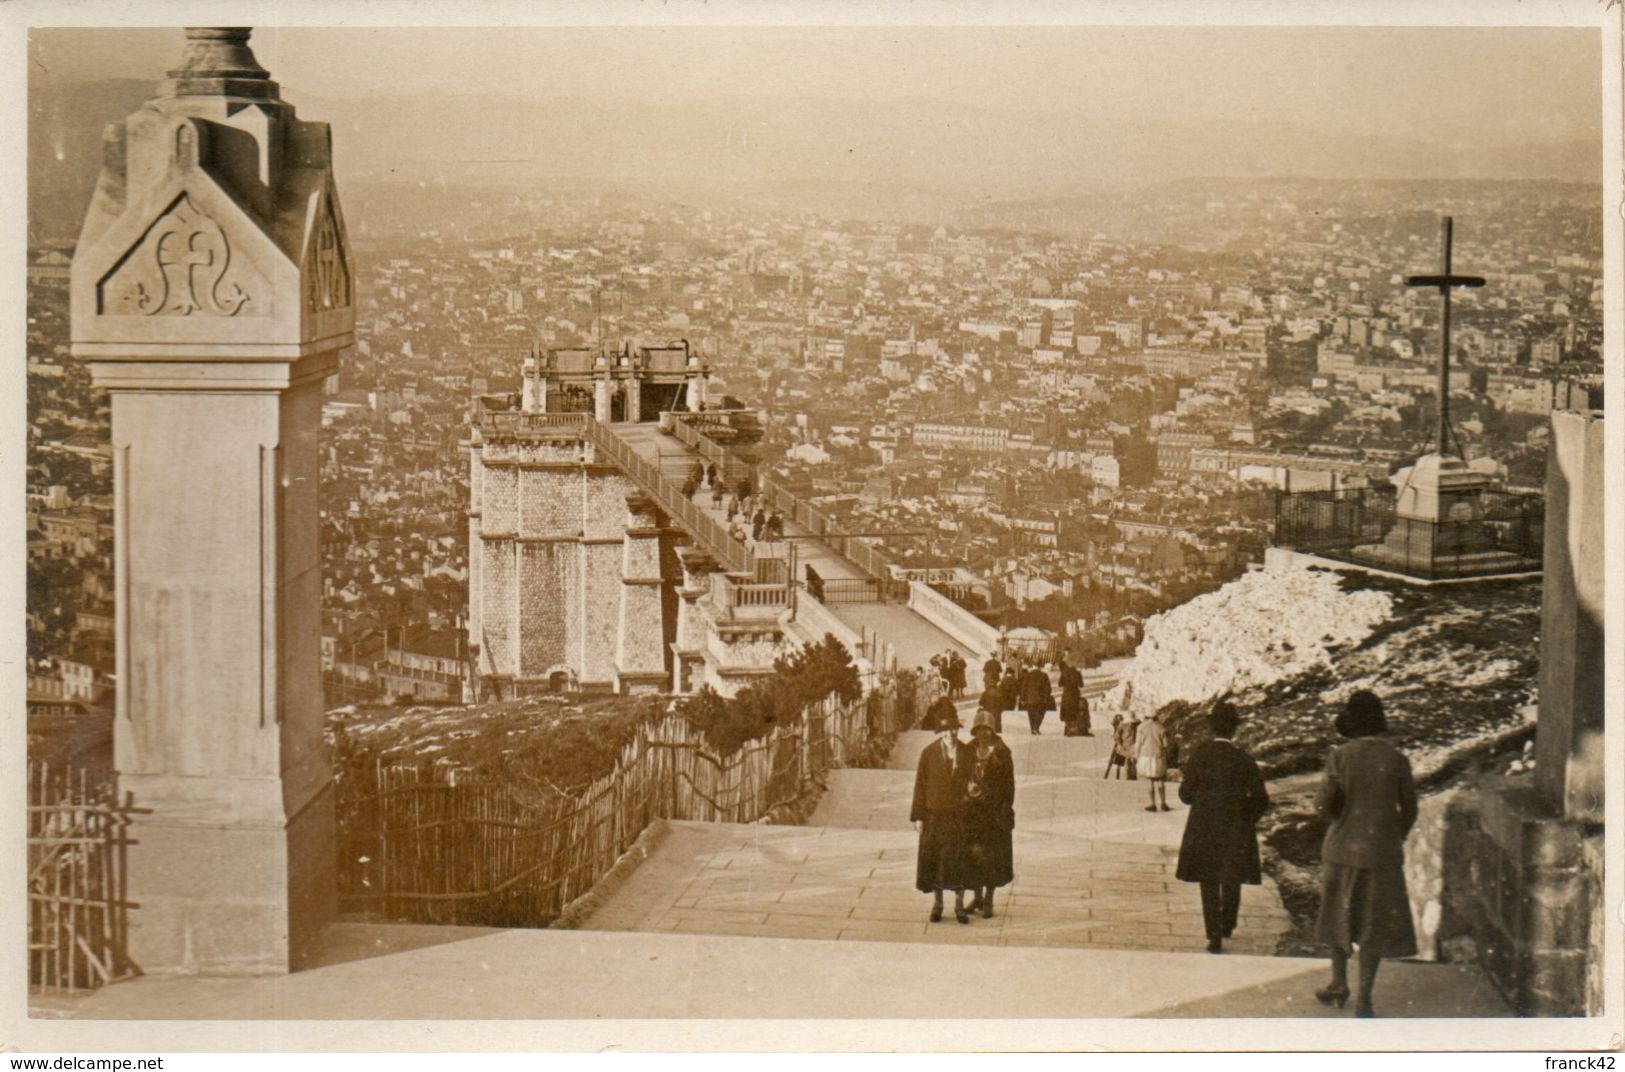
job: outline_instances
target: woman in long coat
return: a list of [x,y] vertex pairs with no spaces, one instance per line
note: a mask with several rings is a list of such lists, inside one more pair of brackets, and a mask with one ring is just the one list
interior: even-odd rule
[[1223,939],[1230,937],[1237,924],[1241,885],[1261,885],[1261,866],[1255,826],[1270,804],[1258,764],[1230,740],[1240,721],[1234,706],[1221,700],[1207,718],[1215,738],[1196,747],[1183,764],[1179,798],[1190,807],[1176,870],[1178,880],[1199,883],[1209,953],[1221,953]]
[[[1059,663],[1058,681],[1061,688],[1061,697],[1059,714],[1066,736],[1077,735],[1074,725],[1080,718],[1081,710],[1081,688],[1083,681],[1081,672],[1063,659]],[[1087,724],[1083,729],[1087,731]]]
[[972,771],[968,791],[967,829],[971,848],[971,884],[976,893],[970,909],[979,911],[983,918],[992,918],[994,890],[1013,881],[1013,840],[1015,784],[1012,753],[996,732],[994,718],[988,711],[978,711],[972,727]]
[[996,686],[991,686],[983,690],[978,701],[978,720],[982,711],[988,714],[995,733],[1002,734],[1002,719],[1005,708],[1005,699],[1004,691]]
[[919,834],[916,887],[920,892],[934,895],[930,922],[939,922],[943,916],[943,890],[952,889],[955,893],[955,917],[961,924],[970,922],[963,900],[970,869],[966,827],[968,791],[973,765],[972,749],[958,738],[960,720],[952,701],[940,696],[928,709],[926,722],[941,733],[921,752],[914,789],[910,818]]
[[1415,787],[1408,759],[1384,737],[1387,722],[1379,698],[1365,689],[1350,695],[1344,712],[1337,717],[1336,729],[1347,741],[1330,751],[1316,809],[1330,821],[1322,846],[1323,884],[1317,936],[1331,948],[1332,984],[1315,992],[1321,1003],[1343,1005],[1349,995],[1347,967],[1354,945],[1359,947],[1359,986],[1355,1015],[1372,1017],[1372,986],[1382,957],[1414,956],[1417,950],[1403,870],[1403,844],[1418,815]]

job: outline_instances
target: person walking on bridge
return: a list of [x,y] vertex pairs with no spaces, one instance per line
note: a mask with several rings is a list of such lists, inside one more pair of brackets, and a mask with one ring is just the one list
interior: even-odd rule
[[942,919],[944,890],[955,891],[955,917],[962,925],[970,922],[963,897],[969,876],[966,815],[973,764],[972,749],[958,738],[961,721],[952,701],[940,696],[927,710],[927,724],[940,733],[921,753],[917,768],[910,817],[919,837],[915,888],[934,897],[929,919],[934,923]]

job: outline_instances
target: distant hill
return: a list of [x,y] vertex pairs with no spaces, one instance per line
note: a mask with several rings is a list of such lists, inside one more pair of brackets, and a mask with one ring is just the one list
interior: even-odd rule
[[[1600,140],[1441,145],[1388,137],[1338,136],[1261,120],[1245,124],[1151,123],[1058,102],[1016,113],[919,98],[878,105],[863,99],[713,97],[703,100],[600,101],[568,96],[539,99],[486,96],[421,95],[323,100],[288,91],[303,116],[332,122],[340,182],[529,184],[563,179],[726,199],[780,209],[817,211],[840,217],[884,216],[925,221],[994,202],[1065,196],[1205,175],[1255,179],[1285,174],[1325,179],[1536,179],[1595,182],[1600,174]],[[99,165],[101,131],[150,97],[154,83],[137,81],[62,83],[39,77],[31,88],[29,146],[32,236],[45,239],[75,235]]]

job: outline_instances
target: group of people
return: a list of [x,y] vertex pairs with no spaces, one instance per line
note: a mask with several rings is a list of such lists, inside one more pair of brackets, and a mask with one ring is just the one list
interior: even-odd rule
[[967,662],[957,650],[948,649],[931,657],[930,664],[938,674],[949,697],[957,699],[963,696],[967,685]]
[[[1329,754],[1315,806],[1328,823],[1322,846],[1322,893],[1316,933],[1330,951],[1331,980],[1313,994],[1322,1003],[1342,1007],[1354,995],[1356,1016],[1374,1016],[1373,989],[1381,959],[1416,955],[1416,943],[1402,866],[1404,841],[1417,817],[1417,799],[1409,761],[1386,737],[1387,721],[1381,700],[1367,689],[1353,693],[1335,718],[1334,729],[1343,740]],[[1189,807],[1175,874],[1177,879],[1198,885],[1208,952],[1219,954],[1238,926],[1241,886],[1262,884],[1257,826],[1270,804],[1261,769],[1234,740],[1241,718],[1232,702],[1218,701],[1206,715],[1208,735],[1181,760],[1163,718],[1114,718],[1113,767],[1144,775],[1151,785],[1149,811],[1168,811],[1166,788],[1171,760],[1180,764],[1179,800]],[[933,896],[932,922],[942,919],[945,890],[955,890],[955,916],[963,924],[974,911],[991,918],[994,890],[1013,881],[1014,773],[1010,750],[1000,738],[997,715],[985,705],[976,714],[969,745],[959,740],[960,718],[946,696],[931,704],[925,721],[939,736],[921,752],[910,818],[920,835],[916,888]],[[1029,670],[998,668],[992,659],[984,670],[985,695],[1013,676],[1023,689]],[[1358,953],[1356,987],[1350,987],[1349,965]]]
[[[1002,716],[1006,710],[1023,710],[1028,716],[1030,733],[1040,735],[1047,713],[1057,708],[1049,672],[1040,664],[1024,665],[1018,656],[1013,656],[1007,666],[996,657],[990,657],[983,666],[983,691],[978,701],[979,710],[989,713],[999,733],[1003,733]],[[1059,712],[1066,736],[1092,736],[1088,701],[1082,696],[1083,674],[1062,657],[1058,662],[1058,680],[1061,690]]]
[[[954,916],[960,924],[969,924],[972,912],[989,919],[993,916],[995,891],[1013,881],[1014,773],[1011,751],[999,737],[987,712],[979,710],[973,723],[971,743],[960,740],[961,719],[951,699],[940,696],[928,709],[925,720],[940,735],[922,751],[918,766],[910,817],[920,836],[915,888],[933,896],[930,922],[943,920],[945,890],[955,891]],[[969,890],[975,898],[967,905],[964,897]]]
[[1102,778],[1116,777],[1137,780],[1143,775],[1147,781],[1150,800],[1145,811],[1168,811],[1166,788],[1170,770],[1180,766],[1177,739],[1164,724],[1162,713],[1158,712],[1141,721],[1132,715],[1114,714],[1112,722],[1112,745]]
[[750,548],[761,542],[777,542],[784,538],[784,517],[777,508],[771,509],[755,499],[754,487],[748,478],[740,479],[732,489],[728,487],[714,462],[706,466],[696,458],[684,484],[684,493],[691,498],[706,486],[710,488],[713,509],[725,510],[727,531],[730,538]]
[[[731,500],[728,518],[729,537],[750,547],[760,542],[776,542],[784,538],[784,522],[781,514],[776,508],[770,512],[758,505],[753,514],[740,509],[737,503]],[[747,517],[749,521],[749,529],[745,528]]]

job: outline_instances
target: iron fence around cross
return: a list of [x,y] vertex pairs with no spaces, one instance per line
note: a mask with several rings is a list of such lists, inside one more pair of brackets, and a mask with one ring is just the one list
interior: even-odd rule
[[545,927],[602,879],[650,824],[661,819],[746,823],[762,820],[805,794],[835,768],[883,763],[898,733],[913,726],[939,686],[906,674],[881,676],[864,699],[846,704],[828,697],[766,735],[725,754],[713,750],[700,731],[675,714],[642,729],[624,747],[613,770],[574,796],[537,801],[533,783],[517,771],[498,776],[428,765],[381,765],[349,773],[338,782],[340,908],[392,921]]
[[1350,564],[1378,568],[1426,579],[1440,579],[1535,571],[1543,567],[1544,497],[1484,490],[1462,516],[1437,522],[1401,517],[1396,510],[1397,494],[1392,488],[1354,488],[1275,493],[1275,545]]

